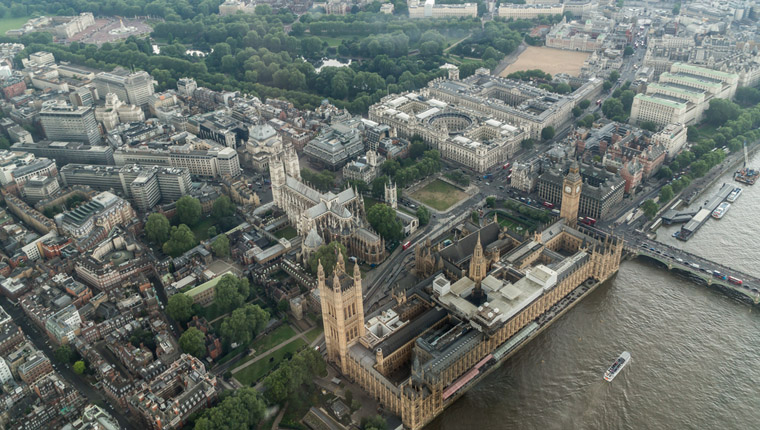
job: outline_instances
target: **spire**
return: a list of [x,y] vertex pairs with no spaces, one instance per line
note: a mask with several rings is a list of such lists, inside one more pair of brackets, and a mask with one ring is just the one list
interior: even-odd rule
[[361,279],[361,273],[360,269],[358,265],[358,261],[356,261],[354,267],[353,272],[353,276],[355,280],[357,279]]
[[336,264],[334,272],[337,272],[339,270],[344,273],[346,272],[345,267],[345,263],[344,258],[342,252],[342,250],[338,247],[337,249]]
[[321,258],[319,259],[318,260],[318,265],[317,272],[319,284],[324,284],[325,276],[324,268],[323,267],[321,262]]

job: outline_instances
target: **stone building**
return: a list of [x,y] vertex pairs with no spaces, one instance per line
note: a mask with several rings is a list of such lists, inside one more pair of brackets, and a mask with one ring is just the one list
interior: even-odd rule
[[[606,170],[582,163],[578,168],[583,184],[579,202],[579,214],[597,219],[604,219],[612,207],[623,199],[625,185],[625,181],[620,175],[611,173]],[[556,205],[562,203],[565,178],[565,172],[571,168],[562,162],[562,166],[548,169],[538,177],[537,190],[540,198]]]
[[368,227],[365,218],[364,198],[353,188],[349,188],[337,194],[330,192],[323,194],[300,181],[300,170],[297,157],[289,159],[277,156],[269,164],[274,205],[282,209],[287,215],[290,222],[297,230],[299,235],[306,236],[313,228],[327,243],[338,240],[345,246],[351,255],[370,264],[382,262],[386,255],[384,240]]
[[[400,416],[406,429],[421,429],[495,368],[554,321],[559,310],[572,306],[577,299],[613,275],[618,270],[624,241],[611,236],[597,236],[569,225],[563,218],[549,227],[492,260],[476,235],[467,274],[454,282],[441,273],[426,279],[408,291],[394,291],[395,302],[367,321],[363,320],[360,274],[356,266],[353,277],[347,274],[340,257],[331,283],[327,282],[320,266],[319,291],[326,337],[328,359],[338,365],[342,373],[362,387],[388,411]],[[567,219],[576,219],[578,214],[566,212]]]

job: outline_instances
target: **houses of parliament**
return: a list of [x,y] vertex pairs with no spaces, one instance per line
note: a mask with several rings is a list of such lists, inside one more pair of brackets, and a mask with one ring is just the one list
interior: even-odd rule
[[[418,253],[428,261],[421,282],[406,291],[394,291],[392,304],[366,317],[364,313],[361,274],[356,265],[350,275],[340,257],[331,278],[327,280],[320,263],[318,281],[328,359],[372,396],[388,411],[399,416],[407,429],[421,429],[469,389],[549,325],[567,309],[618,271],[623,248],[623,239],[590,230],[576,224],[580,192],[583,184],[576,164],[564,179],[561,217],[552,224],[522,241],[501,231],[495,221],[471,232],[446,248]],[[453,246],[456,252],[446,251]]]

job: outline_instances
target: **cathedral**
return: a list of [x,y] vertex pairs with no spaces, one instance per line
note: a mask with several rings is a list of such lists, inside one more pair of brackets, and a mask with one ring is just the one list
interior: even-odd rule
[[[548,327],[567,310],[616,273],[622,256],[623,239],[575,224],[580,190],[577,178],[572,171],[565,180],[566,191],[563,197],[564,216],[544,229],[521,241],[503,235],[495,221],[463,237],[441,250],[433,252],[428,241],[415,259],[426,266],[417,270],[421,282],[406,291],[393,291],[393,301],[365,320],[362,298],[361,274],[356,266],[352,276],[347,274],[342,257],[338,258],[331,283],[327,281],[320,263],[318,282],[328,358],[345,376],[358,384],[380,403],[385,410],[399,416],[407,429],[421,429],[522,347]],[[443,251],[454,250],[444,256]]]
[[290,222],[296,229],[299,235],[309,239],[309,244],[328,243],[337,240],[345,246],[351,255],[370,264],[378,264],[386,258],[385,241],[369,227],[365,220],[364,200],[355,188],[349,188],[337,194],[330,192],[322,193],[303,183],[300,176],[300,167],[297,154],[292,146],[288,146],[282,153],[272,157],[269,162],[269,168],[274,205],[282,209],[286,214]]

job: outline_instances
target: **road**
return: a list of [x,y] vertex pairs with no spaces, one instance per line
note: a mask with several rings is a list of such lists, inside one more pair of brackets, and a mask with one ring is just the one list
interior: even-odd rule
[[135,428],[134,423],[130,422],[126,416],[121,413],[119,409],[114,409],[109,402],[107,397],[100,391],[94,388],[82,378],[74,373],[70,366],[60,364],[55,361],[53,349],[49,345],[48,337],[39,330],[27,317],[19,306],[15,306],[4,297],[0,297],[0,303],[5,311],[11,316],[14,322],[21,327],[27,338],[34,344],[36,348],[45,353],[54,365],[55,369],[66,381],[70,383],[90,402],[96,402],[107,406],[108,412],[116,419],[123,428]]

